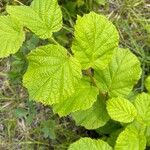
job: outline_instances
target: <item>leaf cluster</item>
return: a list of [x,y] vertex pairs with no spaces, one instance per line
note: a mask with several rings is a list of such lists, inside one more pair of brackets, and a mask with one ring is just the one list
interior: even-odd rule
[[[23,84],[28,90],[30,98],[45,105],[52,105],[54,112],[59,114],[61,116],[65,116],[71,114],[77,125],[83,126],[87,129],[97,129],[101,130],[111,120],[119,122],[125,129],[116,133],[117,139],[114,148],[116,150],[144,150],[150,136],[149,128],[150,124],[150,96],[146,93],[137,94],[136,99],[131,99],[134,87],[138,82],[141,76],[141,65],[137,57],[128,49],[119,48],[119,35],[115,26],[105,16],[91,12],[82,16],[78,16],[74,28],[74,37],[71,48],[68,50],[57,42],[53,37],[53,33],[58,31],[63,27],[62,14],[61,9],[56,0],[34,0],[30,6],[7,6],[8,15],[4,16],[0,16],[0,58],[6,57],[17,52],[25,40],[25,36],[26,32],[32,32],[42,39],[47,39],[53,42],[53,44],[48,44],[44,46],[40,46],[31,51],[27,57],[29,65],[27,70],[23,78]],[[89,138],[84,138],[72,144],[69,148],[70,150],[79,149],[107,150],[112,149],[107,143],[101,140],[93,140]],[[148,77],[145,83],[148,91],[150,91],[150,78]],[[50,135],[45,132],[50,132],[46,126],[43,130],[46,136]]]

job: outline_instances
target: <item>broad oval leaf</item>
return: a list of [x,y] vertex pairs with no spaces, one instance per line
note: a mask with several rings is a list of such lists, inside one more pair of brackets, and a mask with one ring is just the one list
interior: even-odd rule
[[91,107],[96,100],[97,98],[97,96],[99,92],[97,88],[91,85],[90,81],[88,79],[84,79],[84,77],[80,82],[78,86],[77,86],[75,90],[76,92],[68,98],[62,102],[55,105],[54,106],[54,112],[59,114],[60,116],[64,116],[70,114],[72,112],[74,112],[80,110],[85,110]]
[[79,139],[79,140],[75,142],[70,145],[68,150],[112,150],[112,147],[110,146],[105,142],[101,140],[97,140],[89,138],[83,138]]
[[115,147],[115,150],[145,150],[146,146],[146,139],[144,135],[139,133],[139,132],[136,128],[132,126],[128,126],[123,132],[121,132],[117,139]]
[[114,25],[104,16],[97,14],[93,12],[89,12],[91,13],[87,14],[82,17],[78,17],[75,27],[75,37],[73,43],[72,49],[75,56],[80,62],[82,66],[83,70],[91,67],[95,69],[96,68],[102,69],[106,67],[108,64],[112,56],[114,48],[118,47],[119,36],[117,31]]
[[109,119],[109,117],[107,113],[105,102],[104,98],[102,97],[98,97],[97,101],[94,103],[92,107],[86,110],[78,111],[74,113],[72,113],[72,115],[77,125],[79,125],[83,126],[87,129],[96,129],[105,125]]
[[0,16],[0,58],[10,56],[8,55],[13,54],[17,52],[21,46],[23,42],[25,39],[25,33],[23,31],[23,27],[15,20],[9,16]]
[[118,98],[113,98],[107,101],[107,109],[108,113],[112,119],[120,122],[127,123],[132,122],[137,114],[137,112],[133,104],[128,100],[123,98],[117,97]]
[[116,49],[115,54],[114,52],[113,58],[109,65],[108,65],[106,69],[102,70],[98,70],[96,69],[94,73],[95,73],[94,78],[95,76],[96,82],[101,91],[108,94],[110,97],[114,97],[118,96],[125,97],[130,93],[133,87],[137,82],[139,79],[141,75],[141,70],[140,63],[136,56],[129,51],[131,50],[126,49],[122,49],[118,48],[120,49]]
[[62,15],[61,10],[57,2],[57,0],[34,0],[29,8],[29,6],[8,6],[7,8],[7,12],[15,18],[19,20],[22,24],[28,28],[33,32],[43,39],[50,38],[53,32],[55,32],[61,29],[62,25]]
[[49,104],[49,105],[60,102],[65,99],[69,96],[73,94],[75,91],[75,87],[81,77],[81,69],[80,65],[76,59],[74,59],[71,55],[70,58],[67,54],[67,50],[61,46],[59,45],[46,45],[48,46],[43,46],[36,49],[31,52],[28,57],[29,65],[28,69],[24,76],[23,80],[24,86],[28,89],[30,97],[45,104]]
[[138,117],[139,121],[141,121],[147,125],[150,126],[150,95],[149,95],[145,93],[141,93],[143,94],[139,94],[136,99],[134,103],[134,104],[136,108],[138,113]]

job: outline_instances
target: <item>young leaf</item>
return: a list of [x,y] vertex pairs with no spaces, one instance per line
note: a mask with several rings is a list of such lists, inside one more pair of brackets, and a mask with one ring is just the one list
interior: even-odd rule
[[27,87],[29,94],[31,98],[41,102],[44,104],[48,104],[49,105],[60,102],[65,99],[71,95],[75,92],[75,87],[81,77],[81,70],[80,65],[76,59],[71,56],[69,57],[67,54],[67,50],[61,46],[59,45],[46,45],[48,46],[43,46],[36,49],[31,52],[28,57],[29,65],[28,69],[25,75],[24,76],[23,82],[25,87]]
[[77,124],[78,125],[84,126],[87,129],[95,129],[101,127],[105,125],[109,119],[109,117],[107,113],[105,102],[103,98],[104,97],[98,97],[97,101],[94,103],[92,107],[86,110],[80,111],[78,111],[72,114],[73,117]]
[[15,18],[19,20],[22,24],[40,37],[44,39],[49,38],[51,37],[52,33],[57,31],[61,29],[62,25],[62,15],[61,10],[57,2],[57,0],[34,0],[29,8],[29,6],[8,6],[7,8],[7,12]]
[[109,94],[110,97],[114,97],[119,96],[124,97],[128,95],[131,91],[133,87],[137,82],[139,79],[141,74],[141,70],[140,63],[135,55],[130,52],[130,50],[126,49],[122,49],[118,48],[120,49],[116,49],[115,53],[113,56],[113,58],[109,65],[108,65],[106,69],[102,70],[95,70],[94,75],[95,73],[95,76],[96,82],[101,91],[105,93],[105,92]]
[[145,93],[141,93],[143,94],[139,94],[136,99],[134,103],[135,106],[137,110],[138,114],[138,119],[147,125],[150,126],[150,95],[149,95]]
[[97,98],[98,92],[99,92],[97,88],[91,85],[89,81],[85,79],[82,79],[79,84],[75,90],[76,92],[67,99],[62,102],[55,105],[54,106],[54,110],[55,114],[57,112],[60,116],[64,116],[70,114],[72,112],[74,112],[80,110],[84,110],[90,108],[96,100]]
[[107,101],[107,109],[108,113],[112,119],[120,122],[127,123],[132,122],[137,114],[137,112],[133,104],[129,101],[123,98],[117,97],[118,98],[113,98]]
[[112,148],[105,142],[101,140],[97,140],[88,138],[81,138],[81,139],[71,144],[68,150],[112,150]]
[[135,128],[133,126],[129,126],[122,132],[120,132],[122,133],[118,136],[115,147],[115,150],[145,150],[146,144],[146,139],[144,135],[139,133],[139,131]]
[[13,54],[17,52],[21,46],[23,42],[25,39],[25,35],[23,31],[23,27],[15,20],[9,16],[0,16],[0,58],[10,56],[8,55]]
[[93,68],[97,68],[102,69],[106,67],[110,60],[112,56],[114,48],[118,47],[119,36],[117,31],[114,25],[105,17],[101,15],[99,15],[93,12],[87,14],[82,17],[78,17],[75,27],[75,40],[74,38],[72,49],[74,53],[76,58],[81,62],[83,70],[91,67]]

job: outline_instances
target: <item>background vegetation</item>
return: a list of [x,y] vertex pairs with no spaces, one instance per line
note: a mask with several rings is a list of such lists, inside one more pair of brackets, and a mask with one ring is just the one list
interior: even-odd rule
[[[104,139],[108,136],[106,132],[101,133],[93,130],[90,131],[75,125],[70,116],[62,118],[60,118],[56,115],[54,115],[50,107],[46,107],[29,99],[26,89],[23,88],[21,82],[22,76],[26,70],[27,64],[25,57],[29,52],[37,46],[46,44],[49,41],[38,39],[37,35],[31,34],[27,34],[27,38],[19,52],[5,59],[0,59],[0,150],[14,150],[18,149],[25,150],[48,150],[46,149],[55,150],[63,150],[67,149],[68,145],[75,141],[81,137],[91,137],[96,138],[100,137]],[[73,36],[73,28],[77,15],[82,15],[91,11],[94,11],[106,15],[116,26],[120,34],[120,47],[127,47],[135,54],[136,54],[141,62],[143,71],[141,79],[136,90],[141,92],[145,90],[144,84],[144,80],[150,73],[150,1],[148,0],[59,0],[59,3],[63,12],[64,22],[63,29],[59,33],[55,33],[55,39],[61,44],[67,48],[71,45]],[[29,5],[32,0],[0,0],[0,11],[1,15],[5,14],[5,8],[7,4],[18,5],[23,5],[21,4]]]

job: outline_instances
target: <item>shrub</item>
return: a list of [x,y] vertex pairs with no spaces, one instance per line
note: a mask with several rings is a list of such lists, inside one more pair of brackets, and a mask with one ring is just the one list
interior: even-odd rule
[[[7,6],[8,15],[4,16],[0,16],[0,48],[1,46],[0,55],[1,58],[9,56],[11,54],[15,54],[22,45],[25,38],[25,34],[28,30],[43,39],[48,39],[53,42],[47,45],[38,47],[31,52],[27,57],[29,65],[23,79],[23,84],[28,90],[30,98],[45,105],[52,105],[54,112],[59,114],[61,116],[65,116],[71,114],[77,124],[83,126],[87,129],[98,129],[97,132],[102,132],[106,127],[106,131],[118,121],[125,129],[120,131],[118,125],[113,129],[111,129],[111,135],[117,138],[115,146],[115,150],[144,150],[146,146],[146,137],[147,139],[147,144],[150,144],[148,140],[150,136],[149,128],[150,124],[150,96],[146,93],[138,94],[136,98],[131,98],[131,94],[135,95],[133,89],[137,83],[141,75],[141,65],[137,57],[128,49],[119,48],[119,35],[117,30],[113,24],[104,16],[91,12],[82,16],[78,16],[76,22],[73,42],[69,50],[59,44],[53,37],[53,33],[58,31],[63,27],[61,10],[56,0],[34,0],[30,6]],[[69,148],[70,150],[77,149],[107,150],[112,148],[105,142],[101,140],[93,140],[89,138],[83,138],[72,144]],[[149,92],[150,90],[149,85],[150,79],[149,77],[146,81],[146,86]],[[115,140],[110,138],[108,142],[109,144]]]

